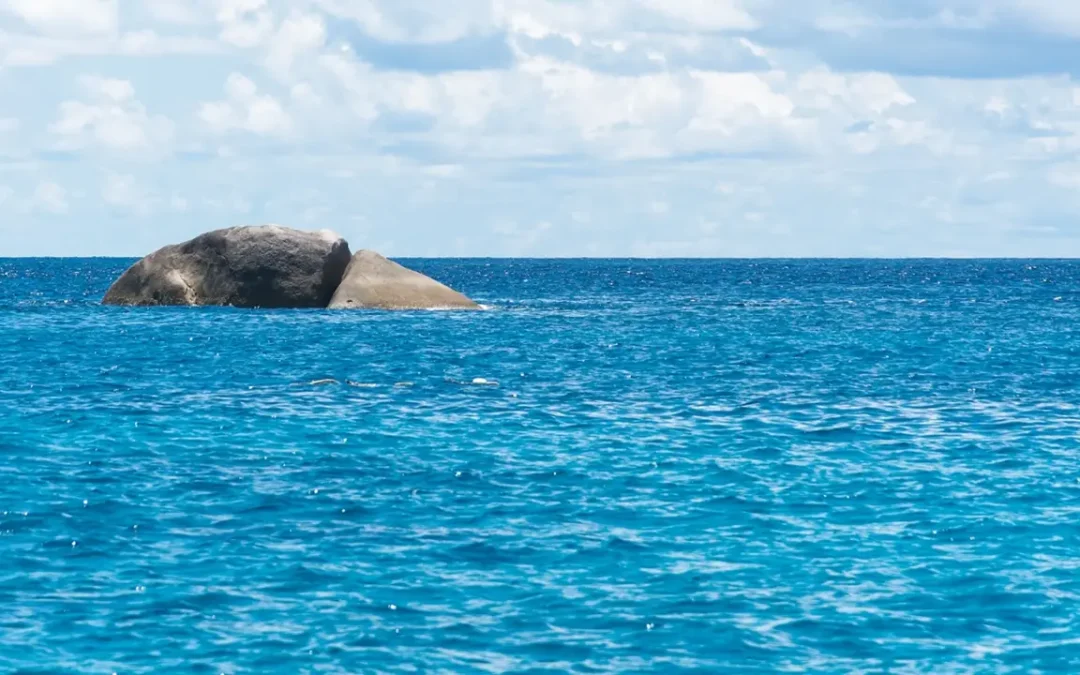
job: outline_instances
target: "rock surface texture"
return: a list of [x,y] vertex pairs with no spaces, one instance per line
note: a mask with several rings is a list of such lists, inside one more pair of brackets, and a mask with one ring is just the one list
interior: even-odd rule
[[460,293],[424,275],[404,267],[372,251],[362,250],[354,255],[337,290],[329,304],[330,309],[373,309],[396,310],[423,309],[480,309],[479,305]]
[[209,232],[181,244],[167,246],[142,259],[126,271],[107,291],[103,303],[111,305],[226,305],[251,308],[326,308],[352,259],[348,243],[335,233],[325,230],[314,232],[301,231],[275,225],[237,227]]

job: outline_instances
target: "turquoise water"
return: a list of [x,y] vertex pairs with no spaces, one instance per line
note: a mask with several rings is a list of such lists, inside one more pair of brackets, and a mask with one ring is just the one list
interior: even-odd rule
[[1047,261],[404,261],[491,306],[490,312],[381,314],[174,308],[121,310],[96,304],[127,260],[0,260],[0,673],[361,673],[1080,672],[1080,263]]

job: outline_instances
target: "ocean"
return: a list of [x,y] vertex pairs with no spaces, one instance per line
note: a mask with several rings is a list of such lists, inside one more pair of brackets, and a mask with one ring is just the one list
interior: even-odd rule
[[99,298],[131,260],[107,259],[0,259],[0,673],[1077,673],[1080,661],[1080,261],[401,260],[482,302],[489,311],[391,313],[101,307]]

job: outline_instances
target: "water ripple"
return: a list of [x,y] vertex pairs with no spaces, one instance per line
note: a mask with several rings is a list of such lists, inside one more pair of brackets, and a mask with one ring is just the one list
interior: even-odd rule
[[1080,668],[1080,582],[1076,581],[1080,504],[1080,344],[1080,264],[1065,262],[411,261],[494,309],[485,313],[363,313],[103,308],[96,301],[127,261],[0,261],[0,603],[0,671],[94,673],[613,672],[1077,672]]

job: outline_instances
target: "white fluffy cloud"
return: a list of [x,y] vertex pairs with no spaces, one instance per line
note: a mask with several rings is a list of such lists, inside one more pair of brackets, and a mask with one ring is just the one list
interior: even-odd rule
[[326,26],[321,16],[296,12],[291,14],[281,22],[269,44],[267,62],[269,69],[281,77],[287,77],[294,62],[298,57],[311,52],[323,46],[326,38]]
[[273,32],[273,16],[265,0],[216,0],[216,17],[221,26],[220,39],[226,43],[241,48],[254,47],[262,43]]
[[[955,253],[966,244],[985,252],[1011,253],[1049,245],[1045,232],[1058,232],[1053,248],[1080,251],[1080,236],[1064,225],[1080,207],[1074,158],[1080,150],[1080,94],[1067,74],[1077,68],[1065,56],[1080,49],[1080,14],[1067,3],[1038,0],[946,0],[933,6],[896,0],[810,0],[798,4],[750,0],[240,0],[0,0],[0,64],[9,105],[0,120],[0,149],[34,169],[25,179],[9,180],[8,210],[54,216],[96,206],[120,221],[133,215],[204,223],[207,216],[307,223],[327,218],[380,241],[406,246],[397,253],[574,254],[822,254]],[[1004,33],[1016,44],[1049,44],[1020,72],[996,50]],[[70,176],[33,163],[55,149],[64,150]],[[936,78],[934,67],[966,59],[968,65]],[[132,169],[133,159],[162,159]],[[1020,241],[1025,231],[1043,238]]]
[[819,67],[806,72],[799,77],[798,90],[807,95],[807,104],[823,111],[834,111],[838,108],[854,116],[880,115],[895,106],[903,107],[916,103],[915,99],[903,89],[893,77],[880,73],[845,75],[832,72],[825,68]]
[[560,34],[578,42],[583,34],[605,35],[639,33],[645,26],[653,26],[658,32],[681,31],[734,31],[755,29],[760,25],[748,6],[759,3],[739,0],[581,0],[571,3],[555,0],[461,0],[451,3],[438,3],[427,0],[314,0],[315,4],[329,15],[355,23],[367,34],[387,42],[441,43],[502,31],[539,38]]
[[223,52],[222,45],[214,40],[195,36],[166,36],[149,29],[134,30],[120,34],[65,36],[50,36],[34,34],[4,34],[0,25],[0,67],[36,67],[53,65],[65,59],[74,57],[200,55],[216,54]]
[[252,80],[238,73],[233,73],[227,79],[225,85],[226,100],[204,103],[199,107],[199,117],[215,134],[223,134],[232,130],[240,130],[259,135],[271,136],[288,134],[292,127],[291,119],[278,100],[268,94],[260,94],[257,86]]
[[[658,14],[668,16],[696,30],[750,30],[758,27],[759,23],[743,6],[739,0],[643,0],[642,4],[648,9]],[[625,3],[632,7],[635,3]]]
[[55,215],[63,215],[69,212],[68,194],[66,189],[54,182],[48,181],[41,181],[35,188],[28,205],[30,211],[37,211]]
[[154,202],[152,196],[141,186],[133,175],[110,173],[106,178],[101,190],[101,196],[104,202],[110,206],[144,216],[152,213]]
[[0,0],[0,6],[38,31],[53,34],[83,34],[106,33],[116,30],[118,22],[118,0]]
[[80,78],[80,84],[88,100],[68,100],[59,105],[58,118],[49,128],[50,132],[59,139],[63,147],[73,149],[95,146],[111,151],[126,153],[160,154],[168,151],[174,133],[174,123],[166,116],[149,114],[144,105],[136,99],[134,87],[130,81],[93,75]]
[[1080,35],[1080,6],[1072,2],[1063,2],[1059,0],[998,0],[991,5],[1003,10],[1010,19],[1019,19],[1024,20],[1039,28],[1055,33],[1076,37]]
[[347,136],[363,137],[373,125],[411,115],[426,121],[421,130],[410,133],[453,152],[466,148],[479,156],[511,157],[558,153],[582,153],[598,157],[627,159],[686,156],[706,152],[846,151],[853,143],[844,130],[852,124],[864,122],[859,151],[880,147],[880,140],[904,136],[906,145],[919,142],[918,123],[891,115],[918,103],[894,77],[879,73],[841,74],[819,66],[797,75],[776,69],[758,72],[725,72],[694,68],[628,74],[601,71],[545,54],[520,53],[512,68],[427,74],[379,70],[351,53],[324,50],[307,71],[311,78],[293,91],[321,103],[306,113],[316,119],[335,120]]

